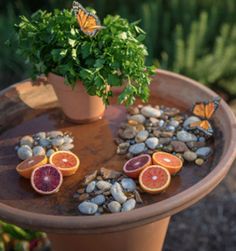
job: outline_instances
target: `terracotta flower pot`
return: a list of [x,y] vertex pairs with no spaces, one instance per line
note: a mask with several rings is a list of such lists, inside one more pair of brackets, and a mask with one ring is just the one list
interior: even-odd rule
[[61,107],[65,115],[72,121],[76,123],[85,123],[95,121],[102,118],[105,110],[105,106],[101,98],[95,96],[91,96],[87,94],[86,90],[81,81],[77,81],[75,88],[73,89],[69,86],[65,84],[64,78],[52,73],[48,73],[48,82],[51,83],[58,98]]

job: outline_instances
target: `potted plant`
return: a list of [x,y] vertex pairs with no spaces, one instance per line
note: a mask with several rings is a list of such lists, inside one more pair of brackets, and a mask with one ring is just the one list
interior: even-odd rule
[[[17,25],[18,49],[19,53],[23,56],[30,65],[32,70],[32,78],[35,79],[38,75],[43,74],[47,75],[49,81],[53,86],[63,110],[67,117],[76,122],[83,122],[97,119],[102,116],[105,109],[105,105],[109,104],[109,97],[111,97],[113,92],[113,87],[123,87],[123,90],[119,97],[119,103],[123,103],[129,105],[134,102],[136,97],[140,97],[142,101],[147,101],[149,94],[150,77],[154,72],[154,66],[145,66],[145,57],[147,54],[147,50],[143,43],[145,38],[145,34],[143,30],[137,26],[137,22],[131,23],[124,19],[118,16],[106,16],[103,21],[103,27],[91,36],[85,33],[80,26],[73,10],[55,10],[51,12],[39,10],[29,18],[21,15],[21,22]],[[90,14],[97,20],[98,20],[94,13]]]

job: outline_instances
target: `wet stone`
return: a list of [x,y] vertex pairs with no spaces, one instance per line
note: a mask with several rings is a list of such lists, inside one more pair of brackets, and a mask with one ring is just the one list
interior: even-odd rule
[[83,193],[79,195],[79,201],[84,201],[89,199],[89,194],[85,193]]
[[124,143],[119,144],[117,150],[117,154],[124,155],[122,154],[126,154],[130,145],[128,142],[124,142]]
[[203,165],[204,164],[204,160],[200,158],[198,158],[195,160],[195,164],[199,166]]
[[116,179],[120,177],[121,176],[121,172],[116,171],[114,170],[108,169],[103,167],[103,168],[100,169],[101,174],[102,176],[105,180],[110,179]]
[[159,118],[161,115],[161,113],[159,109],[154,108],[150,106],[145,106],[141,109],[141,113],[146,117],[150,117]]
[[50,141],[48,139],[42,138],[39,140],[39,145],[43,147],[47,147],[51,145]]
[[134,115],[139,114],[139,110],[138,107],[130,107],[128,108],[128,112],[130,115]]
[[111,213],[116,213],[120,212],[121,208],[121,204],[119,202],[115,201],[111,201],[108,205],[108,209],[109,209]]
[[94,191],[96,186],[96,181],[93,181],[89,183],[86,188],[86,193],[90,193]]
[[101,191],[105,191],[110,190],[111,186],[112,186],[111,183],[110,183],[106,181],[100,180],[102,181],[98,181],[96,185],[98,189],[103,190]]
[[64,144],[64,138],[60,136],[60,137],[53,138],[51,142],[53,146],[59,147],[60,146]]
[[140,194],[136,189],[134,192],[135,199],[137,203],[143,203],[143,201]]
[[46,156],[49,157],[56,151],[54,149],[50,149],[46,152]]
[[36,156],[41,156],[42,154],[42,156],[46,155],[45,149],[44,148],[40,146],[37,146],[33,148],[33,155]]
[[138,132],[138,133],[135,138],[136,142],[139,143],[143,142],[148,138],[149,134],[150,133],[146,130],[145,130]]
[[135,137],[136,135],[136,129],[133,127],[129,127],[127,128],[123,131],[120,133],[120,136],[124,139],[131,139]]
[[146,119],[142,114],[138,114],[136,115],[130,116],[130,118],[128,119],[133,120],[139,123],[139,124],[143,124],[146,120]]
[[190,151],[187,151],[183,154],[183,158],[187,161],[192,162],[196,160],[197,158],[197,154],[194,152]]
[[212,148],[210,147],[203,147],[199,148],[196,152],[196,154],[199,155],[197,156],[202,158],[204,159],[208,158],[212,153]]
[[94,203],[85,201],[81,203],[81,205],[80,203],[78,207],[79,211],[83,214],[92,215],[96,213],[98,209],[98,205]]
[[22,137],[20,141],[20,144],[21,146],[26,145],[30,147],[32,147],[34,142],[34,140],[31,136],[27,135],[27,136]]
[[18,159],[24,160],[29,158],[33,156],[33,154],[31,148],[27,145],[22,145],[24,146],[19,147],[17,151],[17,156],[20,158]]
[[144,152],[145,148],[145,144],[143,143],[136,143],[138,144],[131,145],[129,149],[129,152],[134,155],[137,155],[143,152]]
[[172,131],[165,131],[161,132],[161,135],[160,136],[164,138],[171,138],[174,134],[174,132]]
[[36,137],[34,138],[45,139],[46,137],[46,132],[39,132],[34,135]]
[[54,138],[61,136],[63,136],[63,132],[61,131],[51,131],[47,133],[47,137]]
[[178,153],[185,152],[189,150],[185,143],[180,141],[172,141],[171,144],[173,146],[173,150]]
[[160,137],[161,133],[161,131],[159,130],[153,130],[153,135],[158,138]]
[[114,199],[115,200],[120,203],[123,204],[127,199],[126,195],[123,192],[121,185],[117,182],[115,182],[113,186],[112,184],[111,191],[111,193]]
[[100,194],[101,195],[98,195],[90,200],[92,201],[90,202],[97,204],[99,206],[103,205],[105,203],[105,199],[106,200],[104,195]]
[[134,209],[136,205],[136,203],[135,199],[132,198],[128,200],[123,204],[121,211],[123,212],[127,212],[130,211]]
[[177,137],[179,141],[188,142],[193,141],[197,141],[197,137],[193,134],[186,132],[188,131],[183,130],[181,132],[180,130],[177,134]]
[[153,150],[154,149],[157,147],[158,143],[159,143],[158,138],[154,137],[150,137],[152,138],[148,138],[145,142],[148,148]]
[[87,185],[88,184],[96,178],[98,172],[96,171],[98,170],[95,171],[91,174],[86,176],[85,179],[84,184]]
[[123,188],[123,189],[129,192],[132,192],[136,190],[136,184],[133,179],[129,178],[124,178],[121,180],[121,184]]
[[159,138],[159,145],[167,145],[171,143],[171,138]]

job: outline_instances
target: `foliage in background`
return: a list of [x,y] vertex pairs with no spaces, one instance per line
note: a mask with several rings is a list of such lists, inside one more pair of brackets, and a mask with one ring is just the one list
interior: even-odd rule
[[[178,72],[203,82],[211,87],[225,90],[232,95],[236,95],[236,48],[235,44],[236,10],[236,0],[170,0],[111,0],[81,0],[80,2],[85,5],[90,5],[96,9],[98,14],[101,18],[108,14],[118,14],[132,21],[139,19],[141,20],[141,26],[148,34],[146,41],[149,53],[148,63],[155,61],[162,68]],[[16,1],[10,0],[9,5],[13,6],[14,11],[18,14],[24,11],[29,13],[39,8],[43,8],[51,10],[54,8],[70,8],[72,0],[44,0],[40,1],[20,0]],[[0,76],[6,82],[12,83],[11,78],[7,78],[7,75],[12,76],[14,71],[17,80],[21,73],[27,71],[13,51],[9,52],[1,46],[0,53],[0,73],[4,71],[4,76]],[[2,36],[0,36],[0,46],[4,39],[7,39],[12,27],[7,17],[1,16],[0,29]]]

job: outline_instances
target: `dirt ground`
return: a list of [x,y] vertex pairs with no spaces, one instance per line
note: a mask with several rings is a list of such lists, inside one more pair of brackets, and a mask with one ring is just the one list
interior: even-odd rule
[[222,183],[212,192],[208,196],[198,203],[190,208],[172,217],[169,227],[164,247],[164,251],[219,251],[232,251],[236,250],[236,160],[229,173]]

